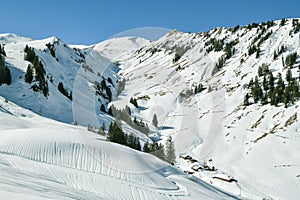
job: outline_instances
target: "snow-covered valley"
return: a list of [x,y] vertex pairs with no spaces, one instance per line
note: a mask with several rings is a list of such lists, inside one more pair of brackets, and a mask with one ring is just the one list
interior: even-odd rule
[[0,192],[1,198],[10,199],[196,199],[200,196],[206,199],[225,198],[236,198],[199,180],[195,184],[188,176],[152,155],[136,151],[123,146],[105,141],[104,137],[87,131],[85,127],[69,125],[45,118],[9,102],[7,104],[2,97],[0,101],[1,109],[0,115],[1,119],[0,138],[0,172],[1,176],[0,185]]
[[[181,199],[297,199],[300,194],[300,122],[300,105],[299,96],[290,93],[277,102],[281,77],[286,84],[285,88],[294,88],[297,82],[299,93],[300,53],[299,19],[288,19],[284,21],[278,21],[232,28],[216,28],[204,33],[184,33],[174,30],[155,41],[132,37],[123,37],[113,38],[92,46],[70,46],[58,38],[54,37],[42,40],[35,40],[10,34],[1,34],[0,43],[4,44],[5,56],[5,64],[11,70],[11,84],[1,84],[0,92],[0,195],[12,199]],[[142,146],[153,141],[165,145],[170,135],[175,142],[176,160],[173,166],[150,154],[134,150],[128,147],[106,141],[106,135],[87,131],[87,126],[97,129],[103,124],[107,135],[109,124],[120,116],[108,114],[112,105],[118,109],[130,108],[130,118],[146,123],[147,131],[146,135],[125,120],[121,122],[123,130],[138,137]],[[49,91],[47,96],[40,90],[35,79],[30,84],[23,79],[31,62],[24,59],[26,46],[32,47],[44,68],[46,81]],[[255,97],[254,89],[250,87],[251,80],[263,88],[261,97]],[[269,85],[271,76],[274,76],[276,104]],[[157,115],[158,126],[153,124],[153,115]],[[288,59],[294,52],[297,56],[293,62]],[[123,81],[125,88],[118,90]],[[59,84],[63,84],[63,93],[59,88]],[[287,73],[292,73],[289,82]],[[138,104],[134,106],[132,99]]]

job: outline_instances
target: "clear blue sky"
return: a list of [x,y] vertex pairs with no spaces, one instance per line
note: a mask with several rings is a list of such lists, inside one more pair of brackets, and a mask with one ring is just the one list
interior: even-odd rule
[[175,29],[186,32],[197,32],[206,31],[212,28],[220,26],[233,27],[239,24],[243,25],[255,22],[269,21],[267,20],[295,17],[300,17],[300,0],[275,0],[271,1],[257,0],[253,0],[249,1],[245,0],[225,0],[219,1],[207,0],[203,1],[199,0],[133,0],[129,1],[103,0],[9,0],[1,1],[0,8],[1,6],[0,15],[1,19],[0,28],[1,33],[9,32],[37,39],[43,38],[55,35],[59,37],[67,43],[78,44],[94,44],[106,39],[120,32],[135,28],[148,27],[158,27],[171,29]]

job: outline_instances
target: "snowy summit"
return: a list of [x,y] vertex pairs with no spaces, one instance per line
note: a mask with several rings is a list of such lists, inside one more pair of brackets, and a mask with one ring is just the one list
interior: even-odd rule
[[202,33],[184,33],[174,29],[154,42],[138,37],[116,37],[91,46],[66,44],[62,39],[55,37],[37,40],[8,33],[0,35],[0,196],[6,199],[196,199],[296,199],[300,196],[299,186],[300,182],[300,123],[300,19],[284,19],[232,28],[216,28]]

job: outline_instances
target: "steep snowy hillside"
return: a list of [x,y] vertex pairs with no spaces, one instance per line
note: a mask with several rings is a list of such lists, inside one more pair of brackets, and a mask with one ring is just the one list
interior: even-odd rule
[[[106,91],[96,94],[96,83],[100,84],[101,81],[105,81],[110,90],[112,98],[115,94],[117,86],[118,76],[118,68],[106,59],[99,55],[99,53],[90,49],[82,50],[71,48],[59,39],[55,37],[42,40],[34,40],[28,39],[11,34],[1,35],[0,42],[5,44],[4,49],[6,54],[5,59],[5,65],[8,66],[11,72],[12,80],[10,85],[2,85],[0,88],[0,95],[13,102],[21,106],[29,109],[44,116],[67,123],[71,123],[75,121],[86,126],[90,123],[95,126],[103,122],[91,122],[87,119],[79,116],[86,115],[83,112],[87,112],[86,116],[91,114],[99,116],[101,103],[107,105],[110,101]],[[40,62],[44,71],[45,87],[49,90],[47,95],[39,88],[41,83],[37,80],[38,75],[34,65],[34,61],[30,63],[30,59],[26,60],[26,56],[30,53],[25,52],[25,47],[32,48],[35,55]],[[30,82],[26,82],[25,78],[28,70],[28,65],[35,69],[33,73],[34,79]],[[72,111],[72,106],[80,109],[82,115],[78,115]],[[80,101],[77,101],[78,92],[82,93]]]
[[[300,126],[299,122],[300,112],[299,96],[295,95],[300,89],[294,89],[290,96],[284,95],[285,101],[278,97],[285,88],[295,87],[290,85],[299,85],[299,64],[300,46],[299,29],[300,25],[298,18],[278,21],[233,28],[217,28],[205,33],[182,33],[175,30],[170,32],[158,40],[142,46],[138,50],[132,51],[125,45],[129,39],[125,38],[111,39],[94,49],[100,52],[110,51],[105,56],[112,61],[118,61],[121,70],[119,74],[126,79],[125,89],[118,98],[111,103],[120,109],[129,104],[131,98],[136,99],[138,106],[132,110],[132,115],[150,124],[155,113],[158,118],[158,128],[150,125],[150,135],[163,144],[168,136],[172,136],[175,141],[177,156],[184,154],[189,155],[195,159],[187,162],[181,158],[176,159],[179,167],[212,184],[247,198],[262,199],[260,198],[296,199],[299,195],[300,176],[299,172],[300,166]],[[264,76],[272,88],[268,85],[262,90],[259,98],[254,95],[257,88],[265,85]],[[197,172],[191,168],[194,164],[211,169]],[[228,176],[233,177],[235,181],[231,182],[216,177]],[[290,73],[295,84],[286,78],[286,73]],[[271,84],[269,80],[273,75],[275,85]],[[286,85],[281,88],[281,78]],[[255,88],[251,84],[251,79],[255,81]],[[123,52],[133,52],[130,56]],[[291,59],[296,52],[295,60]],[[284,104],[288,98],[292,100]]]
[[[11,34],[0,34],[0,97],[0,176],[0,194],[12,198],[21,198],[26,194],[26,198],[85,199],[220,199],[236,198],[232,194],[242,198],[259,199],[297,199],[300,195],[299,189],[300,183],[300,101],[299,88],[300,76],[300,19],[284,19],[278,21],[231,28],[218,28],[202,33],[184,33],[174,30],[154,42],[135,37],[113,38],[92,46],[70,46],[54,36],[43,40],[35,40]],[[121,119],[122,128],[128,134],[138,136],[142,147],[153,140],[164,145],[170,135],[175,142],[176,156],[175,168],[152,156],[123,146],[106,142],[105,137],[86,131],[88,125],[91,130],[105,124],[106,131],[115,118]],[[11,79],[6,76],[9,68]],[[71,126],[72,122],[83,126]]]
[[[92,130],[98,131],[103,125],[108,129],[110,123],[115,119],[107,113],[109,103],[116,98],[116,95],[119,85],[120,78],[118,74],[119,69],[116,64],[104,57],[98,52],[88,47],[83,47],[83,50],[70,47],[58,38],[53,37],[42,40],[34,40],[22,37],[12,34],[3,34],[0,41],[3,42],[1,48],[3,65],[9,69],[11,76],[11,84],[0,84],[0,96],[25,108],[29,109],[42,116],[70,124],[74,123],[85,126],[90,126]],[[132,134],[139,137],[141,145],[147,142],[151,142],[148,136],[133,128],[125,123],[123,123],[123,129],[128,134]],[[135,40],[144,42],[144,40],[137,39]]]
[[84,127],[69,125],[45,118],[5,100],[1,97],[0,102],[0,194],[2,199],[200,199],[238,199],[200,180],[188,176],[150,154],[139,152],[126,147],[105,141],[104,137],[87,131]]

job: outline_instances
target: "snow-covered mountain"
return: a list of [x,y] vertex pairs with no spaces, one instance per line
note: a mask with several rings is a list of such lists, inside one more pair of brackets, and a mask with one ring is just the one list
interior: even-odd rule
[[[289,99],[286,105],[279,101],[273,106],[274,95],[277,102],[279,91],[279,73],[286,84],[285,88],[295,88],[293,81],[288,82],[286,75],[289,70],[295,83],[299,83],[300,21],[296,18],[232,28],[218,28],[202,33],[184,33],[174,30],[154,42],[134,37],[113,38],[92,46],[70,46],[56,37],[40,40],[35,40],[10,34],[0,35],[0,43],[4,44],[5,55],[5,65],[11,70],[11,85],[0,85],[0,95],[10,103],[1,102],[1,160],[1,172],[6,178],[1,184],[3,194],[12,195],[11,191],[15,186],[22,195],[29,190],[32,197],[37,196],[58,198],[149,199],[195,199],[204,198],[219,199],[236,198],[232,195],[253,199],[271,198],[278,199],[296,199],[300,194],[298,189],[300,184],[300,150],[299,97],[284,94],[284,98]],[[115,118],[106,113],[112,105],[118,109],[131,108],[131,117],[144,121],[149,129],[148,134],[143,134],[128,123],[122,122],[124,131],[139,136],[142,145],[151,138],[163,144],[170,135],[174,139],[177,158],[175,165],[179,170],[172,167],[152,156],[119,145],[106,142],[104,137],[85,131],[86,128],[61,123],[74,123],[85,126],[89,124],[98,129],[104,122],[107,127]],[[36,55],[42,63],[49,91],[47,96],[33,86],[39,82],[35,79],[30,83],[24,81],[28,65],[34,65],[24,59],[28,53],[24,52],[26,46],[33,48]],[[271,74],[274,78],[274,91],[264,85],[269,82]],[[259,98],[254,97],[257,85],[263,89]],[[158,119],[158,127],[152,126],[152,119],[155,113]],[[59,82],[63,84],[66,95],[58,89]],[[125,83],[124,91],[117,90],[121,82]],[[129,102],[135,98],[138,107]],[[39,165],[42,170],[35,170],[34,165]],[[51,188],[48,194],[39,192]],[[24,181],[25,177],[31,177],[32,181]],[[179,171],[185,171],[191,175],[184,175]],[[7,176],[7,171],[12,171],[11,175]],[[196,170],[197,166],[206,169]],[[291,61],[293,53],[297,56]],[[16,176],[18,179],[9,184]],[[251,87],[251,79],[255,80]],[[187,155],[193,158],[187,160]]]
[[[104,59],[96,52],[89,50],[85,51],[71,48],[59,39],[55,37],[42,40],[36,40],[26,39],[16,36],[12,37],[9,33],[1,36],[1,41],[10,41],[10,43],[5,43],[5,50],[6,54],[5,61],[10,68],[12,75],[12,83],[8,86],[3,86],[0,88],[2,96],[18,104],[35,112],[50,118],[68,123],[73,122],[72,101],[58,90],[59,81],[63,84],[64,89],[70,94],[77,95],[76,91],[77,85],[74,85],[76,79],[82,90],[83,89],[86,96],[94,94],[94,81],[99,81],[104,78],[105,80],[109,76],[113,82],[111,86],[113,94],[116,91],[112,85],[117,81],[116,67],[107,67],[110,63]],[[35,53],[44,66],[45,74],[49,90],[49,95],[45,96],[42,92],[36,92],[31,87],[36,84],[36,81],[30,84],[26,83],[24,78],[27,67],[32,64],[24,59],[26,53],[24,50],[26,46],[34,48]],[[82,106],[86,108],[89,100],[85,100]],[[92,108],[98,111],[99,108]],[[105,101],[103,98],[99,101]],[[74,119],[78,121],[80,119]]]
[[[300,161],[299,157],[300,125],[298,121],[299,117],[299,98],[286,108],[281,102],[277,107],[269,104],[263,105],[259,100],[256,104],[252,98],[250,106],[244,106],[244,99],[249,90],[247,84],[258,75],[259,68],[266,65],[275,78],[281,73],[284,81],[289,68],[293,77],[299,81],[299,56],[297,56],[296,63],[291,67],[282,64],[289,55],[295,52],[299,55],[299,23],[297,19],[285,20],[232,28],[217,28],[205,33],[183,33],[175,30],[170,32],[158,40],[142,46],[129,57],[117,57],[122,50],[121,44],[128,43],[128,38],[113,39],[105,42],[105,48],[110,50],[110,54],[105,54],[109,59],[120,64],[120,73],[126,80],[125,91],[112,103],[122,109],[132,97],[138,99],[139,109],[133,109],[134,115],[145,120],[150,124],[154,114],[158,115],[159,129],[154,129],[153,137],[160,138],[162,143],[171,135],[175,140],[177,155],[186,154],[192,156],[201,164],[208,163],[218,169],[214,172],[194,173],[204,180],[243,197],[250,198],[264,198],[295,199],[300,195],[298,189],[300,183],[299,174]],[[237,179],[237,183],[229,183],[213,178],[216,174],[228,175]],[[190,170],[193,165],[178,159],[178,166],[184,170]],[[201,92],[194,94],[195,87],[201,83],[205,89]],[[254,45],[258,50],[251,54],[250,50]],[[218,70],[217,66],[222,57],[224,61]],[[262,75],[258,82],[263,83]],[[231,51],[227,58],[228,51],[227,47]],[[125,44],[122,49],[128,49]],[[98,47],[98,51],[105,50]],[[284,50],[280,52],[283,46]]]

